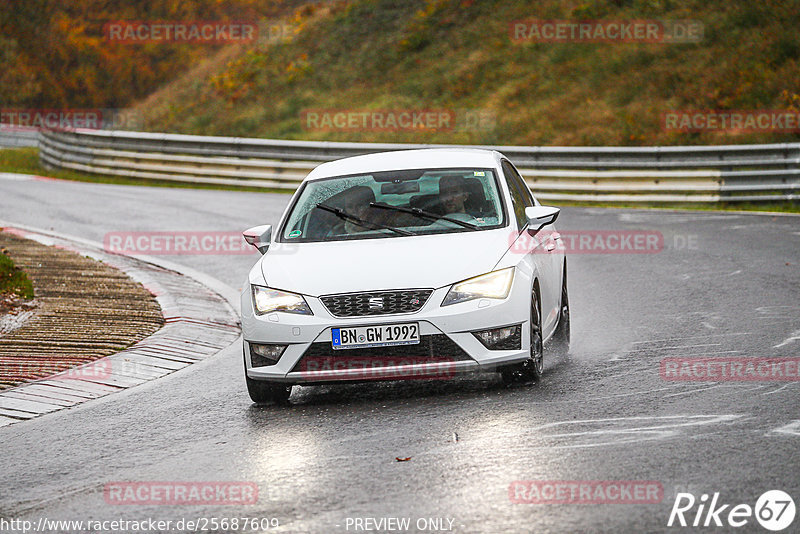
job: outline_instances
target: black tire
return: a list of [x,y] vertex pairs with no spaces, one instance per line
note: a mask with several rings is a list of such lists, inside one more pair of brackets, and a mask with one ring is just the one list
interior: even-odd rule
[[246,373],[246,360],[245,362],[245,378],[248,392],[252,401],[258,404],[273,402],[279,404],[287,404],[293,386],[279,383],[251,379]]
[[571,336],[571,327],[569,301],[567,279],[566,261],[564,266],[560,308],[558,325],[552,339],[552,346],[557,352],[565,354],[569,352]]
[[523,383],[533,381],[537,381],[543,376],[543,345],[541,319],[541,307],[538,291],[535,290],[532,294],[531,301],[531,308],[530,331],[531,338],[530,349],[530,357],[525,362],[501,369],[501,373],[503,380],[506,384]]
[[252,379],[246,376],[247,390],[252,401],[258,404],[273,402],[279,404],[287,404],[291,392],[292,386],[279,383],[275,383],[257,380]]

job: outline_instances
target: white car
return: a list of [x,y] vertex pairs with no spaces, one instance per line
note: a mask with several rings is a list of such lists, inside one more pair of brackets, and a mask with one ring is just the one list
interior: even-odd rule
[[244,231],[244,238],[264,254],[251,270],[241,300],[246,384],[253,402],[287,401],[292,385],[349,381],[448,378],[467,371],[499,371],[507,382],[537,380],[543,373],[543,344],[551,339],[563,350],[569,348],[570,328],[565,255],[553,225],[560,209],[539,205],[515,167],[500,152],[474,149],[427,149],[381,153],[348,158],[321,164],[308,175],[292,198],[275,232],[269,224]]

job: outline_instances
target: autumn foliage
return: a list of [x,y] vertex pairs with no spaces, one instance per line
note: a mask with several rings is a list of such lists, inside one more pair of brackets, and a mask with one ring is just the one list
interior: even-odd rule
[[22,0],[6,2],[0,10],[0,108],[112,108],[123,107],[144,96],[228,44],[210,43],[154,43],[136,44],[113,42],[103,32],[104,25],[111,21],[261,21],[290,12],[301,3],[272,0],[196,0],[191,2],[179,0],[71,0],[64,2],[53,0]]

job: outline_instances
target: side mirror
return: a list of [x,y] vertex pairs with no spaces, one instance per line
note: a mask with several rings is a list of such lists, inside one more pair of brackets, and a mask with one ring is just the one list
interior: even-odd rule
[[271,225],[261,225],[259,226],[253,227],[243,232],[243,236],[246,242],[258,249],[261,254],[265,254],[267,251],[271,243],[271,237],[272,229]]
[[528,220],[529,226],[529,231],[536,232],[545,226],[554,223],[560,213],[560,209],[555,207],[543,206],[534,206],[525,208],[525,214]]

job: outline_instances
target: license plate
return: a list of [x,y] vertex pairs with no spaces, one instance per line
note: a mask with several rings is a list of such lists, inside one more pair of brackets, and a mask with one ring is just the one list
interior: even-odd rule
[[414,344],[420,343],[419,327],[418,323],[405,323],[401,324],[367,326],[363,327],[335,328],[331,329],[333,349],[346,349]]

